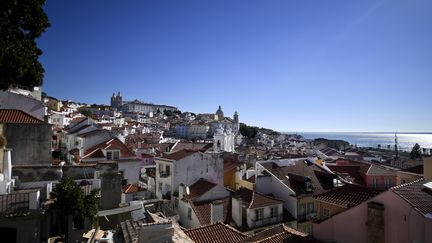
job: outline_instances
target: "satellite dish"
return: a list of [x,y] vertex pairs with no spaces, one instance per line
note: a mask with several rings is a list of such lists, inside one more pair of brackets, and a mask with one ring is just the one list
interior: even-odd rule
[[0,148],[5,148],[7,143],[6,140],[6,138],[2,135],[0,135]]
[[186,187],[186,195],[189,195],[190,194],[190,190],[189,187]]

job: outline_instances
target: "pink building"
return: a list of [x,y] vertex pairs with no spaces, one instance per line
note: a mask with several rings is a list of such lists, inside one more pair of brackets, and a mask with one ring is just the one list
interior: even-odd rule
[[140,152],[135,152],[135,153],[137,157],[141,162],[140,165],[142,169],[142,167],[151,166],[155,166],[154,156],[152,155]]
[[375,188],[386,189],[391,187],[397,185],[397,172],[377,165],[371,164],[363,174],[364,180],[366,182],[366,186],[368,187]]
[[349,181],[353,183],[366,186],[372,188],[383,189],[387,189],[393,186],[397,185],[397,173],[396,171],[380,165],[372,164],[368,163],[351,161],[347,160],[338,160],[335,165],[326,165],[330,170]]
[[414,182],[394,187],[387,191],[356,206],[327,219],[313,224],[313,236],[317,239],[326,242],[341,242],[362,243],[366,242],[395,243],[415,242],[432,243],[432,185],[423,179]]

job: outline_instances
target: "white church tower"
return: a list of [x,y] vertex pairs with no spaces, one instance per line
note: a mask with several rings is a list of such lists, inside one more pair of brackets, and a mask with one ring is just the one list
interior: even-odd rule
[[214,140],[213,149],[216,152],[233,152],[235,151],[234,147],[235,143],[235,136],[231,129],[224,130],[222,127],[218,127],[214,135],[213,140]]

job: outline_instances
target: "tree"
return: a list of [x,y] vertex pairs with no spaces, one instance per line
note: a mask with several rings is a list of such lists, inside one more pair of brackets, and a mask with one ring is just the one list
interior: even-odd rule
[[50,26],[48,18],[42,8],[46,0],[1,0],[0,5],[0,89],[5,90],[11,87],[17,87],[29,89],[42,84],[43,80],[44,69],[38,59],[42,52],[36,45],[35,39],[41,36],[45,29]]
[[411,159],[415,159],[418,160],[422,159],[422,154],[420,146],[417,142],[413,147],[411,152],[410,155]]
[[90,110],[86,109],[79,109],[79,112],[83,115],[87,117],[91,117],[92,116],[92,112]]
[[255,137],[258,132],[258,128],[256,127],[247,126],[246,124],[242,123],[241,122],[239,130],[242,136],[244,136],[248,138],[255,138]]
[[68,219],[70,215],[77,221],[83,222],[85,218],[89,219],[93,224],[97,221],[98,205],[98,196],[99,190],[92,190],[89,195],[85,195],[83,190],[74,182],[72,178],[68,177],[63,177],[59,184],[57,184],[53,190],[50,195],[54,200],[54,202],[50,209],[55,213],[59,222],[59,233],[64,234],[67,236],[68,232]]

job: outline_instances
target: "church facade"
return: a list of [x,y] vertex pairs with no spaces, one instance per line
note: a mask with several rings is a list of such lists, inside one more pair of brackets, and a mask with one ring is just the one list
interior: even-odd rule
[[120,96],[120,92],[118,92],[118,94],[113,93],[112,97],[111,98],[111,107],[115,108],[120,111],[127,113],[142,113],[148,115],[152,113],[155,114],[159,112],[163,113],[166,110],[173,111],[177,111],[178,109],[177,107],[164,105],[159,105],[148,103],[147,103],[137,100],[130,101],[124,102],[121,95]]

